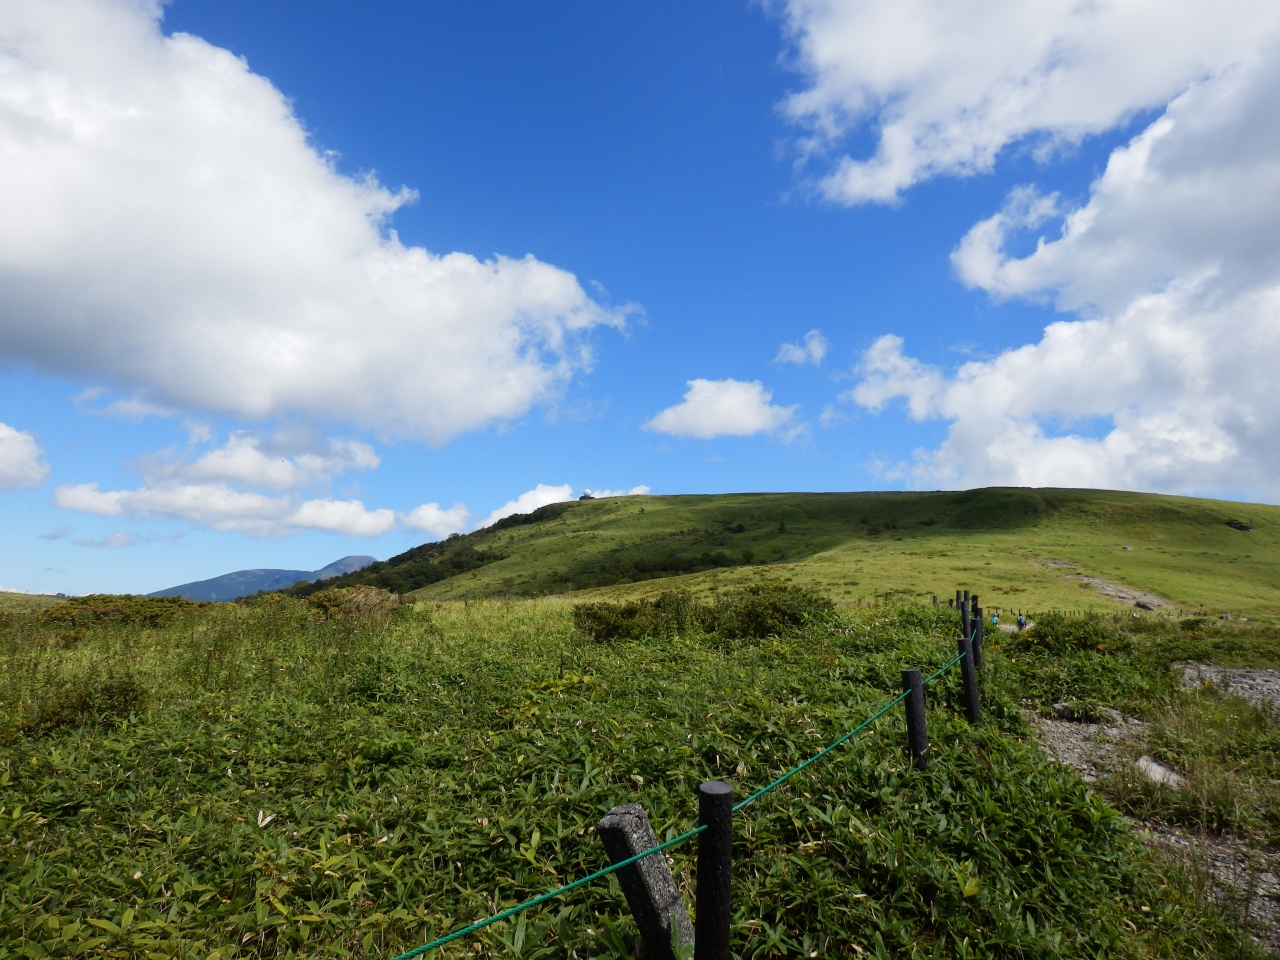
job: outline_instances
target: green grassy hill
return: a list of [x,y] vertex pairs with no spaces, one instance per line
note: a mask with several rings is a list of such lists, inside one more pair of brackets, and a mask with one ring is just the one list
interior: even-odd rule
[[[978,592],[989,609],[1115,609],[1125,602],[1102,591],[1103,584],[1149,592],[1175,609],[1225,611],[1257,617],[1280,616],[1280,507],[1147,494],[1065,489],[990,488],[963,492],[896,493],[766,494],[613,498],[556,505],[441,544],[424,546],[338,582],[372,582],[432,599],[541,595],[608,588],[611,594],[639,594],[677,587],[706,592],[761,578],[781,578],[814,585],[845,603],[873,597],[926,598],[952,584]],[[409,570],[419,570],[419,579],[402,579]]]
[[50,595],[17,593],[4,591],[0,591],[0,613],[30,613],[38,611],[62,602],[60,598]]

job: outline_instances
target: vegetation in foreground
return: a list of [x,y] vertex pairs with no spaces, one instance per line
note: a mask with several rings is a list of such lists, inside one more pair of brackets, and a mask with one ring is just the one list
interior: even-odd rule
[[[10,615],[2,621],[0,692],[0,956],[388,956],[600,867],[605,857],[591,827],[615,803],[643,802],[661,836],[691,825],[699,780],[727,778],[742,797],[848,729],[897,692],[901,666],[938,667],[953,653],[955,625],[947,611],[919,606],[842,612],[790,590],[731,598],[739,627],[776,600],[800,616],[773,635],[722,629],[693,603],[689,628],[626,637],[616,630],[575,630],[573,608],[559,600],[411,605],[369,590],[237,605],[179,606],[176,617],[85,616],[90,601],[42,616]],[[1174,657],[1178,636],[1106,652],[1068,641],[1061,650],[992,651],[985,725],[973,730],[955,715],[956,672],[930,686],[930,727],[936,753],[927,774],[905,765],[899,711],[737,818],[734,938],[740,956],[1018,957],[1254,957],[1257,952],[1223,908],[1144,850],[1125,819],[1025,740],[1019,708],[1073,689],[1101,703],[1134,704],[1164,684],[1149,648]],[[616,881],[598,883],[440,951],[445,956],[618,957],[632,950],[634,929]],[[691,901],[693,846],[674,849],[675,872]]]

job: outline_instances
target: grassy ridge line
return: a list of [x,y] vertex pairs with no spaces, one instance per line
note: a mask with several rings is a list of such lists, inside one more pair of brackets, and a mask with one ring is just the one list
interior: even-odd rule
[[63,599],[50,595],[17,593],[4,591],[0,591],[0,613],[33,613],[61,603]]
[[[778,577],[812,585],[847,603],[862,598],[928,599],[941,583],[963,583],[982,595],[988,608],[1116,610],[1120,604],[1079,580],[1084,575],[1155,593],[1179,608],[1232,611],[1252,616],[1280,617],[1280,507],[1110,491],[993,488],[951,493],[752,494],[619,498],[571,504],[545,522],[470,534],[465,543],[502,558],[425,587],[417,594],[430,599],[533,595],[606,588],[607,596],[647,595],[676,587],[702,592]],[[664,570],[705,556],[715,559],[704,571]],[[1255,527],[1247,533],[1228,526],[1227,520],[1244,520]]]
[[[847,611],[788,636],[734,641],[700,633],[593,644],[571,629],[570,605],[562,600],[391,605],[376,615],[316,621],[307,606],[286,598],[254,607],[212,606],[160,627],[97,622],[73,644],[57,621],[11,618],[0,634],[0,719],[9,733],[0,744],[0,826],[15,841],[0,848],[0,955],[205,956],[387,956],[599,868],[604,855],[590,828],[616,802],[642,801],[662,838],[690,824],[699,780],[727,778],[741,797],[808,757],[897,693],[903,664],[935,669],[954,654],[954,625],[946,612],[918,607]],[[919,775],[903,759],[901,723],[888,718],[853,745],[747,810],[737,823],[734,938],[744,957],[850,956],[853,948],[883,957],[1254,957],[1246,940],[1183,878],[1146,855],[1127,824],[1076,778],[1020,739],[1024,727],[1009,690],[1026,688],[1026,675],[1008,673],[995,653],[987,682],[987,724],[975,731],[955,715],[959,679],[949,674],[930,687],[931,770]],[[602,883],[444,951],[443,956],[628,957],[634,932],[619,888]],[[1073,653],[1108,691],[1107,657],[1082,647]],[[692,850],[675,854],[677,881],[691,894]],[[1069,678],[1048,673],[1041,694],[1056,698]],[[89,688],[116,690],[117,702],[75,697]],[[105,711],[75,719],[77,701]]]

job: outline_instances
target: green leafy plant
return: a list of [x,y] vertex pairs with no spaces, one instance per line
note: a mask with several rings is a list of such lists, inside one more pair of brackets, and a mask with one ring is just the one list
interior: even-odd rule
[[[570,604],[557,600],[400,605],[389,617],[314,617],[300,601],[208,606],[165,625],[95,621],[72,649],[54,642],[65,625],[22,614],[0,621],[0,725],[11,725],[56,701],[70,721],[0,741],[0,956],[209,957],[389,957],[601,868],[606,858],[592,827],[616,803],[642,802],[659,837],[674,837],[696,822],[696,785],[722,778],[741,799],[861,722],[899,691],[904,665],[932,672],[955,655],[955,612],[912,605],[831,611],[819,604],[776,607],[768,592],[690,608],[714,611],[758,600],[751,643],[707,642],[708,633],[647,634],[645,642],[583,643]],[[973,729],[956,713],[960,680],[953,670],[928,688],[933,760],[923,774],[906,762],[897,710],[735,817],[733,950],[747,958],[877,955],[902,958],[1150,957],[1256,957],[1237,918],[1148,851],[1114,807],[1027,741],[1018,705],[1031,672],[1053,664],[1041,650],[1017,669],[996,651],[984,680],[985,725]],[[440,958],[621,956],[635,947],[635,927],[617,882],[599,882],[441,948]],[[675,882],[691,896],[696,843],[671,848]],[[1071,657],[1142,673],[1148,660],[1077,650]],[[80,686],[90,677],[128,678],[135,687]]]

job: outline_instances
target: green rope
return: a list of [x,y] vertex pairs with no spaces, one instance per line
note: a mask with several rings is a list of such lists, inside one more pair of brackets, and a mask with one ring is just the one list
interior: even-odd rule
[[747,806],[760,797],[774,789],[813,763],[827,754],[878,719],[904,699],[911,692],[909,688],[855,728],[838,739],[818,753],[737,804],[732,809],[736,812]]
[[922,686],[926,685],[947,671],[964,657],[965,653],[962,652],[940,669],[926,679],[922,681]]
[[[549,892],[540,895],[466,927],[396,956],[391,960],[408,960],[571,891],[693,837],[706,829],[705,825],[700,825],[674,838]],[[909,688],[850,731],[813,756],[734,806],[732,810],[737,812],[782,784],[869,726],[903,700],[913,691]],[[922,682],[923,687],[948,670],[964,657],[963,652]]]
[[407,960],[477,931],[485,927],[566,893],[684,841],[706,829],[705,825],[700,825],[668,841],[597,871],[589,875],[512,907],[488,918],[394,957],[393,960]]

